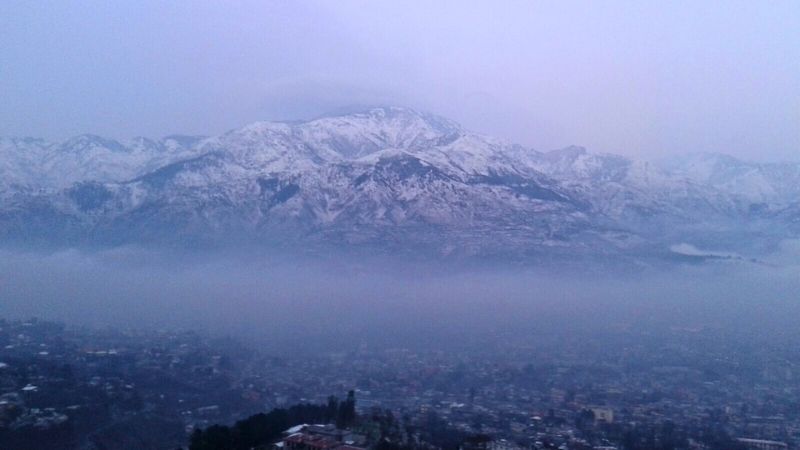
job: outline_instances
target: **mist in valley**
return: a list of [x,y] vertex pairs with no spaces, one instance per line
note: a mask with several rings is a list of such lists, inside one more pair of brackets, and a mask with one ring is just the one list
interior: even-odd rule
[[585,270],[470,264],[457,261],[413,261],[389,257],[357,258],[349,256],[317,258],[280,255],[186,254],[130,247],[96,251],[74,249],[46,252],[3,251],[0,261],[0,316],[15,319],[34,317],[94,328],[199,330],[217,336],[230,336],[273,354],[352,350],[356,348],[489,349],[510,341],[548,336],[592,336],[622,330],[636,330],[654,333],[711,329],[740,338],[791,342],[800,323],[800,272],[798,243],[786,240],[780,251],[757,263],[729,260],[625,271],[598,268]]

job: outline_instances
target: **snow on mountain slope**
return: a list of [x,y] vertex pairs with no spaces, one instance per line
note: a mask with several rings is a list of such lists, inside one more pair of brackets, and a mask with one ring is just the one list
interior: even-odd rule
[[558,180],[562,185],[586,197],[596,212],[619,224],[631,227],[652,226],[664,230],[678,223],[689,223],[698,221],[727,220],[738,214],[736,201],[718,190],[684,178],[673,177],[650,162],[633,160],[618,155],[590,153],[579,147],[568,147],[563,149],[540,154],[530,154],[529,161],[532,166]]
[[296,136],[303,141],[311,143],[318,149],[337,153],[346,159],[355,159],[388,148],[400,148],[411,150],[428,148],[442,145],[464,133],[459,125],[446,119],[429,114],[417,112],[406,108],[387,107],[385,108],[374,108],[367,111],[341,116],[332,116],[324,117],[301,124],[296,127]]
[[[37,139],[0,138],[0,173],[3,183],[0,188],[8,189],[12,186],[51,190],[65,189],[74,183],[84,181],[117,182],[124,181],[157,168],[165,164],[191,156],[193,152],[190,146],[184,145],[185,140],[176,137],[155,141],[144,138],[136,138],[127,143],[123,143],[93,135],[80,135],[59,143],[52,143]],[[188,139],[188,143],[193,143],[193,139]]]
[[672,176],[686,178],[702,184],[712,186],[720,190],[740,197],[752,202],[781,203],[786,204],[795,201],[800,195],[800,163],[755,163],[742,161],[727,155],[708,153],[701,153],[664,160],[662,164]]
[[28,138],[0,138],[0,198],[17,190],[26,190],[31,188],[31,181],[40,176],[40,161],[50,144],[40,139]]
[[[36,140],[0,139],[0,190],[0,240],[109,244],[156,241],[192,245],[205,242],[249,241],[284,245],[315,244],[427,249],[438,254],[540,254],[553,252],[595,254],[653,251],[681,241],[729,245],[762,238],[772,243],[784,235],[767,230],[795,230],[785,223],[794,217],[792,208],[768,202],[793,192],[797,167],[777,165],[724,172],[716,166],[680,165],[669,168],[613,155],[591,153],[577,146],[545,153],[468,131],[446,119],[405,108],[387,107],[299,122],[259,122],[210,138],[170,137],[157,141],[139,138],[123,143],[85,134],[56,145]],[[735,181],[750,172],[781,175],[755,194]],[[754,197],[768,203],[753,206]]]

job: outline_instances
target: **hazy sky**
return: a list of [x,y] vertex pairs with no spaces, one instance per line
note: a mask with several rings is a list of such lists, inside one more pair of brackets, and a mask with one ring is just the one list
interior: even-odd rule
[[174,133],[213,134],[257,120],[304,118],[354,104],[401,104],[446,115],[470,128],[545,150],[578,143],[593,150],[648,156],[697,151],[719,151],[753,159],[800,159],[800,1],[747,2],[469,1],[258,1],[146,1],[46,2],[3,0],[0,4],[0,135],[30,135],[56,139],[87,132],[122,138],[140,135],[156,137]]

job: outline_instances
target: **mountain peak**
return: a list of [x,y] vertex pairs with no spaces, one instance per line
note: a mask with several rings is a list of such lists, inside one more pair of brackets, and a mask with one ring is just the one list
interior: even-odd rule
[[392,106],[382,106],[369,108],[337,115],[329,115],[292,125],[292,132],[313,147],[336,153],[347,159],[356,159],[374,152],[391,148],[408,149],[432,147],[450,141],[463,134],[462,128],[457,123],[435,115],[404,107]]
[[454,133],[463,131],[462,127],[457,123],[449,119],[427,112],[403,106],[372,106],[368,107],[356,107],[339,110],[308,121],[313,122],[321,120],[330,119],[372,120],[378,122],[390,122],[401,123],[407,125],[420,124],[424,124],[443,133]]
[[77,153],[91,151],[97,148],[104,148],[116,152],[125,152],[129,151],[126,147],[116,140],[104,138],[100,136],[92,134],[80,134],[82,135],[75,136],[63,142],[59,147],[63,151],[75,152]]
[[587,154],[587,150],[583,147],[574,145],[570,145],[561,149],[553,150],[545,153],[545,157],[552,160],[569,159],[571,160],[583,155]]

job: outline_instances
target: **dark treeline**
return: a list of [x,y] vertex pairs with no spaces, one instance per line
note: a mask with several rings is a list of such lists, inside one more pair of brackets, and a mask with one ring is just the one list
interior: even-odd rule
[[265,447],[279,439],[284,431],[294,426],[306,423],[335,423],[339,429],[354,428],[367,435],[373,449],[378,450],[457,450],[469,435],[453,429],[433,412],[429,413],[424,421],[416,426],[412,426],[406,416],[401,419],[396,418],[391,411],[375,408],[368,414],[361,416],[356,415],[354,391],[350,391],[345,401],[340,401],[335,397],[330,397],[326,405],[302,404],[254,415],[237,422],[232,426],[213,425],[203,430],[197,430],[191,435],[189,450],[241,450]]
[[350,391],[346,400],[342,401],[332,395],[326,405],[304,404],[295,405],[288,408],[278,408],[266,413],[257,414],[237,422],[231,427],[220,425],[214,425],[203,430],[198,429],[191,435],[190,450],[224,450],[240,449],[244,450],[268,444],[280,437],[282,432],[291,427],[305,423],[336,423],[338,427],[344,428],[352,425],[356,419],[354,391]]

